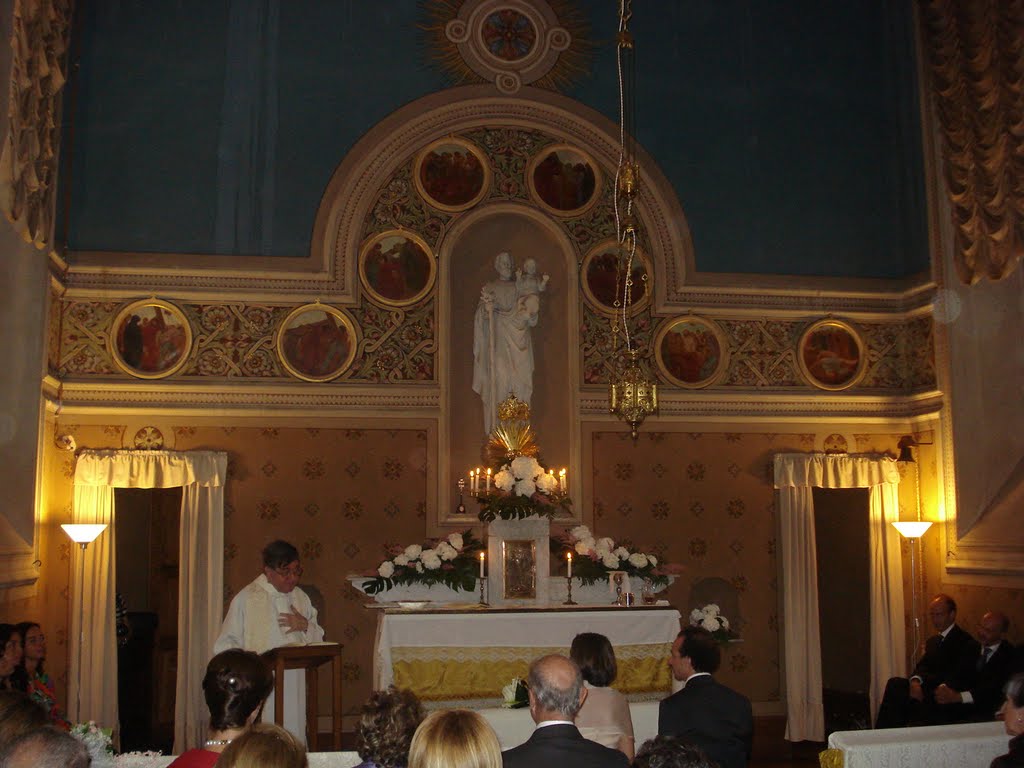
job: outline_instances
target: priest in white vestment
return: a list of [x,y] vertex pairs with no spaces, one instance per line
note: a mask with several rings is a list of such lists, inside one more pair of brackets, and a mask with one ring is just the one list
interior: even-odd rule
[[[317,622],[317,613],[306,593],[297,587],[302,571],[296,547],[278,539],[263,549],[263,574],[242,589],[232,600],[214,648],[215,654],[233,647],[261,653],[277,647],[323,641],[324,632]],[[284,727],[304,744],[306,737],[306,692],[304,670],[288,670],[284,676]],[[275,722],[275,696],[271,695],[267,701],[263,716],[263,722]]]

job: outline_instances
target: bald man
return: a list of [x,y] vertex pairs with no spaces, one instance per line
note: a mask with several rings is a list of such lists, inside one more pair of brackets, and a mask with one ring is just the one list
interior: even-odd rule
[[531,715],[537,727],[527,742],[502,753],[504,768],[627,768],[629,762],[623,753],[586,739],[581,735],[574,722],[587,694],[579,667],[569,658],[559,655],[549,655],[536,660],[531,664],[527,680],[529,691],[529,706]]
[[986,721],[995,719],[995,714],[1003,702],[1003,688],[1012,673],[1014,664],[1014,648],[1004,639],[1009,627],[1009,618],[1000,611],[988,611],[982,618],[978,627],[977,634],[981,649],[975,661],[976,674],[973,682],[969,688],[960,691],[944,682],[936,688],[934,695],[943,722]]

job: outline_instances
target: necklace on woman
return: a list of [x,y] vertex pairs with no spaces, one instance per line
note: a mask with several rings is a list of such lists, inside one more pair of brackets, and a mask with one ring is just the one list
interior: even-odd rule
[[232,743],[232,739],[209,739],[205,741],[205,746],[224,746],[228,745]]

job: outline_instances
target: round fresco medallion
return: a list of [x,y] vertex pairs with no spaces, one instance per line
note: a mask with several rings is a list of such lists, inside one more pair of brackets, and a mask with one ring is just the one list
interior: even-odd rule
[[543,149],[532,159],[527,171],[527,183],[534,198],[547,210],[562,217],[572,217],[581,215],[595,203],[600,193],[600,176],[594,161],[583,151],[569,145],[555,145]]
[[446,138],[429,144],[417,157],[414,167],[414,182],[418,192],[433,207],[448,212],[459,212],[471,208],[485,197],[491,182],[491,171],[484,153],[472,143],[462,139]]
[[655,342],[655,355],[659,368],[665,377],[679,386],[687,388],[701,388],[712,384],[725,371],[728,361],[728,343],[724,334],[716,323],[697,316],[687,315],[671,319],[664,324],[658,333]]
[[[581,269],[581,277],[583,293],[590,304],[600,311],[610,315],[621,311],[624,295],[625,265],[621,257],[619,245],[615,238],[603,242],[591,249],[584,258]],[[628,314],[633,315],[650,304],[652,270],[647,256],[638,249],[633,255],[630,273],[632,281],[631,298]]]
[[108,339],[108,345],[111,356],[117,366],[132,376],[145,379],[157,379],[167,377],[175,373],[186,363],[192,344],[192,329],[181,309],[174,305],[158,299],[147,299],[132,303],[120,311],[115,318]]
[[314,382],[326,382],[338,377],[349,368],[355,356],[358,340],[353,322],[345,312],[332,306],[316,303],[302,306],[292,311],[284,320],[277,335],[277,351],[283,365],[290,374],[304,380]]
[[499,61],[508,63],[517,62],[525,58],[533,51],[537,41],[537,30],[531,19],[516,9],[510,8],[501,8],[487,15],[480,27],[480,35],[486,52]]
[[428,294],[433,286],[436,272],[436,262],[430,249],[424,240],[416,234],[400,230],[390,230],[373,236],[365,243],[360,253],[359,273],[362,284],[367,293],[375,302],[390,306],[404,306],[414,304]]
[[842,390],[852,386],[858,382],[866,370],[866,356],[863,342],[859,334],[850,324],[829,318],[813,323],[803,334],[798,345],[797,358],[801,371],[811,384],[825,390]]

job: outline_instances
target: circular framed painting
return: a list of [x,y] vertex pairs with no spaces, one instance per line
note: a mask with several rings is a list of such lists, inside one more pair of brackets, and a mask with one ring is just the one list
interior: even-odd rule
[[358,344],[358,336],[353,322],[345,312],[332,306],[315,303],[301,306],[291,312],[282,323],[277,335],[276,348],[283,365],[290,374],[302,380],[313,382],[326,382],[338,377],[348,369],[353,362]]
[[[625,266],[620,262],[619,243],[613,238],[599,244],[590,250],[584,258],[580,272],[583,293],[587,301],[598,310],[606,314],[620,313],[625,279]],[[632,303],[627,311],[630,316],[650,305],[653,273],[649,259],[641,250],[637,248],[630,271],[632,279]]]
[[711,320],[692,315],[673,318],[665,322],[657,334],[655,341],[655,357],[660,370],[669,381],[683,388],[703,388],[715,382],[727,368],[729,349],[727,339],[719,326]]
[[798,345],[797,358],[801,371],[810,384],[821,389],[834,391],[843,390],[856,384],[864,375],[866,368],[866,351],[862,338],[853,326],[843,321],[827,318],[814,323],[807,328],[801,337]]
[[526,173],[527,184],[531,194],[540,205],[554,214],[563,217],[575,217],[583,214],[596,202],[600,194],[601,177],[597,165],[589,155],[578,148],[568,145],[554,145],[545,148],[532,158]]
[[111,356],[117,366],[130,375],[145,379],[158,379],[168,377],[179,371],[186,362],[192,347],[193,337],[191,326],[180,308],[165,301],[153,298],[134,302],[123,308],[115,317],[108,339],[108,345]]
[[413,175],[416,189],[428,204],[440,210],[448,212],[460,212],[473,207],[485,197],[491,185],[491,171],[486,155],[473,143],[460,138],[449,137],[431,143],[418,155],[414,164]]
[[401,230],[390,230],[371,237],[362,247],[359,262],[359,275],[364,289],[375,302],[389,306],[407,306],[419,301],[431,291],[436,277],[436,260],[428,245],[419,235]]

